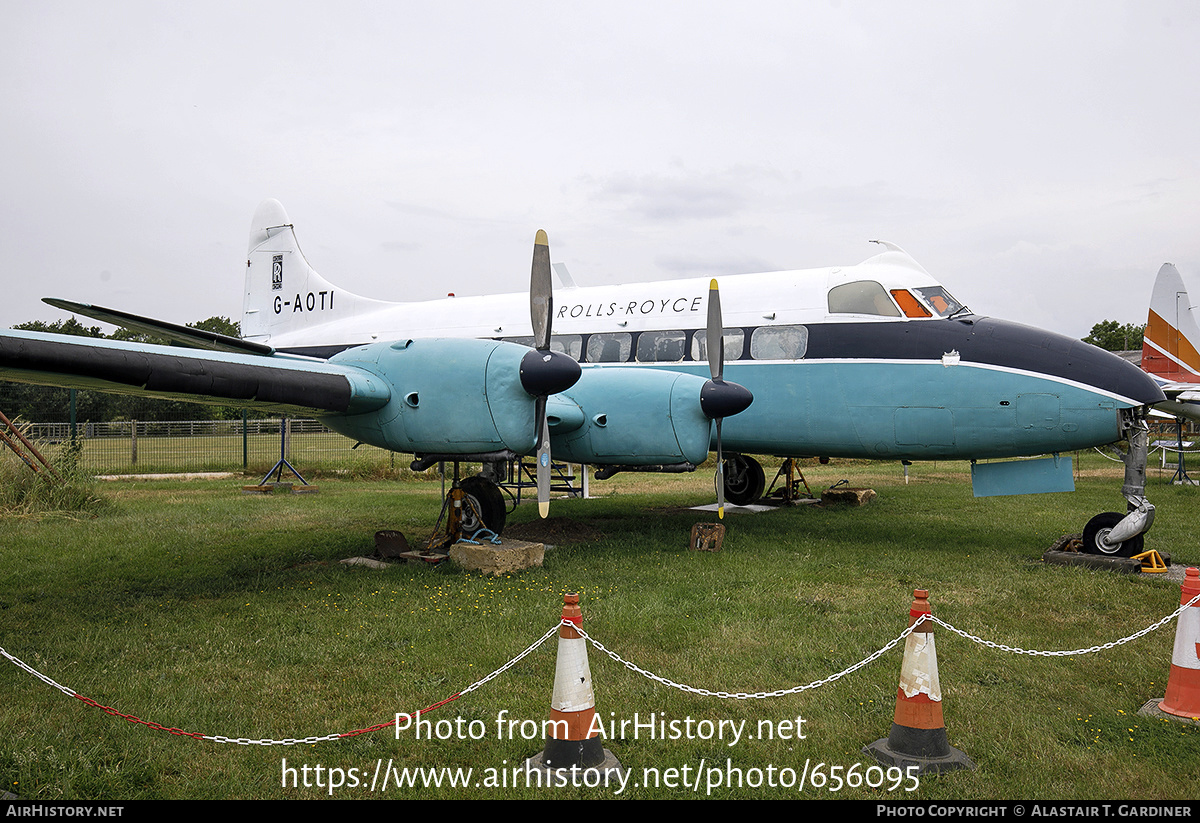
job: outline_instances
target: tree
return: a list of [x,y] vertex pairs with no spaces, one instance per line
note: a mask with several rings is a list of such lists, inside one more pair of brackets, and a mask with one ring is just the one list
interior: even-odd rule
[[187,323],[189,327],[197,329],[221,334],[233,337],[240,337],[240,323],[232,321],[227,317],[222,316],[214,316],[196,323]]
[[31,321],[15,325],[12,329],[38,332],[99,338],[103,338],[104,336],[99,326],[86,327],[73,317],[66,321],[57,321],[53,323],[46,323],[42,321]]
[[1106,320],[1098,323],[1093,326],[1089,334],[1082,341],[1110,351],[1127,351],[1140,350],[1143,344],[1144,324],[1122,324],[1112,320]]

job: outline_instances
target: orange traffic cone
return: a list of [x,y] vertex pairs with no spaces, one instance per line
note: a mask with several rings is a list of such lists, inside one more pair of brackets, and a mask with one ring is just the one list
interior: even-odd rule
[[[1180,717],[1200,719],[1200,602],[1180,613],[1173,651],[1168,683],[1165,698],[1157,705],[1161,711]],[[1193,567],[1188,567],[1182,587],[1181,605],[1186,604],[1200,593],[1200,571]]]
[[916,590],[910,612],[910,625],[915,627],[906,639],[894,718],[889,736],[864,747],[863,751],[884,764],[904,767],[917,766],[920,773],[931,772],[936,773],[964,768],[975,769],[974,765],[964,753],[949,746],[943,718],[941,689],[938,674],[932,622],[925,619],[932,614],[926,590]]
[[[607,783],[609,777],[615,777],[623,769],[615,756],[603,747],[599,733],[593,729],[595,714],[595,700],[587,653],[587,642],[570,624],[581,627],[582,619],[578,593],[567,593],[564,600],[554,683],[549,722],[546,726],[546,743],[543,751],[526,761],[527,768],[553,773],[563,770],[596,772],[600,783]],[[562,785],[558,781],[546,785]]]

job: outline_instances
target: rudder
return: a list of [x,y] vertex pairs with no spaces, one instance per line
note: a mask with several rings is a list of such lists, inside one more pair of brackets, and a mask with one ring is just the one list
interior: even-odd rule
[[386,305],[382,302],[364,298],[333,286],[313,269],[300,250],[293,227],[281,202],[268,198],[257,207],[250,229],[241,331],[245,339],[261,342],[311,329]]
[[1142,357],[1142,370],[1159,377],[1176,382],[1200,382],[1200,352],[1196,351],[1200,339],[1200,331],[1192,314],[1189,296],[1178,271],[1174,265],[1166,262],[1159,270],[1152,294],[1144,338]]

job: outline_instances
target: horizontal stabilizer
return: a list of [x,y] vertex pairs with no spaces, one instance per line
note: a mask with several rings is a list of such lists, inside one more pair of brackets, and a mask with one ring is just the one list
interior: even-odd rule
[[265,355],[272,355],[275,350],[270,346],[216,333],[140,316],[118,310],[55,298],[43,298],[43,302],[67,311],[134,331],[166,339],[186,347],[225,352]]

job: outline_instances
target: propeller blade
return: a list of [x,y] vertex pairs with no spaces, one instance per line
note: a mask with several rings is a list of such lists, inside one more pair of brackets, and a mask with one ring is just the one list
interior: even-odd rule
[[548,351],[551,334],[551,321],[553,310],[551,270],[547,232],[539,229],[536,234],[533,255],[530,288],[530,302],[531,320],[534,336],[535,348],[540,351]]
[[722,418],[717,418],[715,422],[716,428],[717,452],[717,462],[716,481],[718,496],[718,518],[723,520],[724,512],[725,499],[724,492],[724,482],[723,459],[721,440],[721,430]]
[[706,344],[711,377],[714,381],[723,379],[723,325],[718,286],[716,279],[711,279],[708,303],[706,338]]
[[723,381],[724,351],[723,321],[717,280],[713,279],[710,284],[707,319],[706,342],[711,378],[702,388],[700,400],[701,410],[715,423],[717,460],[716,481],[718,500],[718,517],[723,520],[725,507],[722,437],[722,423],[724,417],[739,413],[749,406],[753,399],[752,394],[741,385]]
[[549,499],[551,476],[550,436],[546,411],[546,397],[539,397],[536,402],[537,408],[536,414],[540,424],[540,434],[537,455],[537,470],[536,474],[538,507],[539,515],[543,519],[547,517],[549,512]]
[[530,308],[535,350],[526,354],[522,360],[520,377],[523,386],[535,399],[535,427],[537,471],[536,478],[539,515],[542,519],[548,517],[551,474],[551,453],[549,428],[546,410],[548,396],[565,390],[577,381],[581,373],[578,363],[567,355],[550,350],[553,304],[551,267],[547,233],[543,230],[538,230],[535,237],[530,282]]

